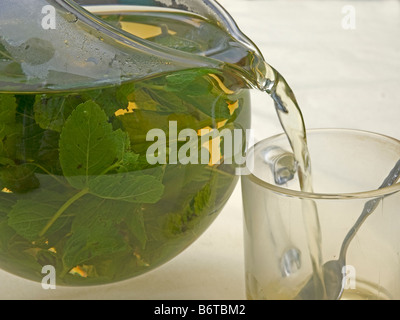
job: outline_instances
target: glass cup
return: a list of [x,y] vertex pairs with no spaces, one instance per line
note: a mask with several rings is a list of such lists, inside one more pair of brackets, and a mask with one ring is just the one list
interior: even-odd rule
[[[258,143],[248,152],[247,161],[250,174],[242,176],[242,186],[244,213],[244,234],[246,285],[247,297],[252,300],[337,299],[361,300],[366,299],[400,299],[400,185],[395,178],[389,187],[382,187],[382,183],[393,173],[400,160],[400,141],[386,136],[363,131],[339,129],[323,129],[308,131],[308,142],[312,166],[314,194],[299,191],[296,163],[290,151],[290,146],[284,134],[272,137]],[[327,275],[328,261],[341,268]],[[329,294],[337,281],[340,291],[337,296]],[[308,215],[315,215],[318,219],[304,219]]]

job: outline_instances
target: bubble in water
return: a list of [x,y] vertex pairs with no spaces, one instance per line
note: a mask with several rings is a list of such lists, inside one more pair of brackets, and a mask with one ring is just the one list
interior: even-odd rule
[[291,248],[284,253],[281,259],[281,269],[282,275],[283,277],[287,277],[297,272],[301,267],[301,252],[296,248]]

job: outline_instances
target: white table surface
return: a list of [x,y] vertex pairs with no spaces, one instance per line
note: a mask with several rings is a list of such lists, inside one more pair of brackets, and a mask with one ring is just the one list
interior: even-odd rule
[[[400,1],[390,0],[363,1],[279,0],[219,0],[233,16],[241,28],[259,47],[270,64],[280,71],[291,85],[302,108],[308,128],[334,127],[355,128],[383,133],[400,139]],[[213,225],[189,248],[170,262],[149,273],[134,279],[113,285],[82,288],[65,288],[59,287],[55,290],[43,290],[40,284],[28,281],[0,271],[0,299],[156,299],[175,300],[188,299],[235,300],[245,299],[243,246],[242,235],[242,205],[240,185],[238,185],[230,200]],[[271,101],[263,95],[253,92],[253,127],[257,140],[282,132]],[[346,5],[353,5],[356,11],[356,30],[345,30],[342,26],[342,8]]]

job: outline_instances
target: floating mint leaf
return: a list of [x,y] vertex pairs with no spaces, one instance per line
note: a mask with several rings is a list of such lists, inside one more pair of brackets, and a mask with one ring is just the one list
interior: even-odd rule
[[116,155],[117,159],[121,161],[126,153],[127,152],[129,152],[130,146],[130,142],[128,134],[120,129],[119,129],[115,131],[114,130],[113,135],[114,141],[116,149]]
[[111,229],[106,226],[98,226],[97,228],[93,228],[83,225],[75,230],[71,237],[68,240],[65,245],[64,250],[63,261],[65,266],[68,270],[88,260],[99,256],[113,253],[125,250],[127,249],[127,245],[123,240],[121,235],[118,234],[116,229]]
[[105,111],[106,115],[110,117],[114,115],[117,110],[122,109],[126,109],[129,105],[129,99],[134,90],[134,83],[127,83],[129,84],[124,84],[118,87],[113,88],[109,88],[102,91],[94,98],[94,102],[95,102]]
[[7,124],[11,124],[15,123],[15,119],[16,111],[17,106],[15,97],[11,95],[0,95],[0,122],[2,125]]
[[39,233],[40,237],[44,235],[72,204],[88,194],[91,194],[103,199],[120,200],[135,203],[155,203],[162,197],[164,187],[157,176],[144,175],[140,172],[132,172],[108,174],[122,165],[127,158],[126,154],[130,148],[130,142],[126,133],[119,129],[114,132],[104,111],[92,100],[78,106],[67,120],[61,134],[60,141],[60,162],[64,175],[72,187],[82,190],[72,197],[49,219],[47,223]]
[[84,215],[78,215],[74,221],[71,230],[73,235],[68,239],[64,248],[63,261],[66,268],[70,269],[93,258],[104,255],[122,251],[129,249],[122,236],[119,232],[116,224],[121,221],[123,214],[119,208],[121,206],[116,202],[92,198],[80,204],[79,211],[84,212]]
[[24,193],[35,189],[40,186],[39,180],[37,178],[34,173],[34,167],[25,164],[17,166],[13,165],[14,166],[9,166],[0,170],[0,176],[2,183],[3,181],[3,186],[14,192],[19,193]]
[[143,87],[135,92],[135,102],[139,108],[139,109],[144,110],[165,112],[172,113],[183,112],[187,110],[184,99],[178,97],[175,93],[171,93],[166,90],[165,91],[165,87],[155,89],[155,88],[143,86]]
[[212,209],[215,208],[216,195],[215,184],[214,179],[212,179],[210,183],[209,183],[199,191],[199,193],[195,196],[193,204],[193,210],[195,215],[198,216],[205,213],[206,212],[212,212]]
[[122,158],[122,162],[118,171],[121,173],[123,172],[127,172],[134,171],[138,170],[139,160],[139,155],[132,152],[128,152],[124,154]]
[[106,115],[97,104],[92,101],[89,101],[78,106],[67,120],[61,134],[60,141],[60,162],[64,175],[72,186],[78,189],[82,189],[87,188],[90,177],[100,175],[116,161],[118,156],[117,147],[114,133]]
[[216,70],[208,69],[196,69],[194,70],[186,70],[172,74],[166,77],[166,85],[164,90],[171,93],[175,93],[182,101],[207,115],[217,119],[228,119],[231,117],[227,102],[228,96],[221,89],[216,87],[214,83],[216,79],[212,79],[208,74],[217,74]]
[[17,105],[15,97],[11,95],[0,95],[0,164],[5,165],[13,165],[14,161],[10,159],[15,158],[16,149],[16,145],[19,138],[20,138],[22,126],[16,123],[16,115]]
[[[35,194],[35,197],[31,195],[29,199],[22,199],[17,201],[8,214],[8,221],[10,226],[21,236],[30,241],[37,240],[40,232],[46,224],[67,198],[66,196],[49,190],[44,190],[33,194]],[[71,216],[65,214],[57,220],[51,227],[48,232],[49,235],[61,229],[71,218]]]
[[124,173],[99,176],[90,180],[88,186],[90,193],[104,199],[120,200],[135,203],[156,203],[163,196],[164,187],[157,177],[149,175],[145,175],[140,172],[128,172]]
[[34,105],[35,119],[37,124],[39,124],[42,129],[47,129],[56,131],[60,132],[66,120],[76,106],[83,102],[78,96],[44,95],[37,97]]
[[[213,85],[203,77],[209,74],[214,74],[217,72],[211,69],[207,69],[195,69],[185,70],[166,76],[167,87],[166,88],[167,91],[180,91],[185,90],[188,88],[195,91],[200,90],[199,92],[204,92],[205,89],[208,95],[210,92],[210,88]],[[190,93],[188,89],[188,93]],[[193,94],[192,90],[191,94]]]
[[193,229],[201,218],[207,214],[211,214],[218,206],[215,206],[217,197],[217,193],[216,182],[217,176],[214,174],[209,181],[200,189],[196,193],[193,198],[193,192],[189,192],[191,193],[184,203],[183,207],[177,212],[169,214],[166,226],[166,233],[173,236],[186,232]]
[[105,114],[95,102],[88,102],[78,106],[67,121],[61,135],[60,142],[60,159],[63,172],[72,186],[79,189],[88,189],[89,193],[105,199],[115,199],[138,203],[138,202],[153,203],[159,200],[163,192],[163,186],[155,177],[144,175],[139,172],[105,175],[115,162],[119,165],[126,163],[133,162],[135,156],[126,154],[130,143],[127,134],[120,130],[113,131],[111,126],[108,122]]
[[12,193],[8,193],[0,191],[0,218],[3,217],[7,216],[7,215],[10,211],[13,205],[15,205],[17,197]]

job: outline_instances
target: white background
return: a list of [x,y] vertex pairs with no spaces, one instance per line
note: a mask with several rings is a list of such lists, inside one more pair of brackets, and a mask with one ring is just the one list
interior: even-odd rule
[[[382,0],[368,1],[274,0],[219,0],[231,14],[240,27],[259,47],[268,62],[282,73],[293,89],[302,108],[308,128],[333,127],[355,128],[382,133],[400,139],[400,1]],[[245,299],[242,229],[242,206],[240,184],[213,225],[189,248],[167,264],[138,278],[107,286],[82,288],[62,288],[46,291],[39,284],[21,279],[0,271],[0,299]],[[257,140],[282,132],[272,104],[265,96],[253,92],[253,124]],[[342,26],[343,15],[342,8],[351,4],[356,10],[356,30],[345,30]]]

